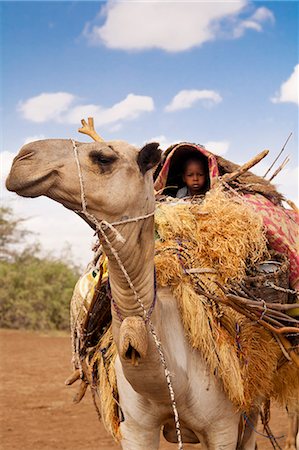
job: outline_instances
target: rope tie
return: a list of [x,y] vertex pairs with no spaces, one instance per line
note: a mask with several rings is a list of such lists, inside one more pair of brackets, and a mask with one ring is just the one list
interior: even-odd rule
[[145,322],[148,323],[149,329],[158,351],[161,362],[162,363],[171,401],[172,408],[174,416],[175,426],[179,450],[183,450],[183,445],[179,418],[170,373],[168,369],[161,343],[157,335],[153,325],[150,319],[151,310],[147,311],[128,274],[117,252],[106,233],[107,229],[111,230],[114,234],[117,240],[124,243],[125,240],[120,233],[116,230],[115,226],[123,224],[135,222],[146,219],[154,215],[155,211],[142,216],[122,220],[112,223],[110,223],[104,220],[98,221],[98,219],[87,211],[87,201],[85,196],[83,176],[78,155],[78,150],[75,141],[71,140],[78,171],[81,194],[82,213],[95,225],[96,229],[101,235],[115,259],[135,297],[143,312]]

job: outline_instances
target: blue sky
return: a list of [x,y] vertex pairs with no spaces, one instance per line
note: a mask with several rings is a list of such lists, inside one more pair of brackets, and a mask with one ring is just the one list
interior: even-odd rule
[[[87,139],[77,134],[80,117],[94,115],[98,132],[106,139],[122,139],[138,145],[158,138],[163,146],[183,140],[205,144],[211,150],[239,163],[244,162],[263,149],[270,148],[271,154],[267,161],[255,169],[262,175],[278,152],[289,133],[294,132],[285,153],[291,155],[291,162],[276,180],[281,191],[293,199],[297,199],[298,183],[298,42],[298,2],[277,1],[273,2],[251,2],[241,0],[191,3],[159,1],[137,2],[2,2],[2,123],[3,131],[2,156],[3,178],[7,172],[12,157],[26,141],[52,137]],[[29,226],[40,234],[40,238],[46,249],[62,248],[67,241],[83,263],[89,260],[91,233],[79,219],[46,199],[21,199],[2,190],[3,201],[11,203],[17,214],[30,217]],[[54,226],[59,232],[60,242],[50,234]],[[71,234],[65,225],[66,221],[73,224]]]

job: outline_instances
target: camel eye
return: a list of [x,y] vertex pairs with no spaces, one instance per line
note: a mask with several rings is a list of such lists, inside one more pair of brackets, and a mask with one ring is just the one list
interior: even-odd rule
[[94,163],[99,165],[102,167],[108,166],[113,163],[116,159],[116,156],[112,155],[107,155],[101,152],[96,151],[92,151],[89,156]]

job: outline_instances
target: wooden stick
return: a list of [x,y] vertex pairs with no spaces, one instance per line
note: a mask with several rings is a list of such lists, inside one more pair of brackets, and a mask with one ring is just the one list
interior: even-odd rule
[[82,380],[80,384],[78,392],[76,394],[73,399],[73,402],[77,404],[78,403],[81,401],[85,394],[88,386],[88,383],[83,380]]
[[79,369],[76,369],[65,381],[65,385],[71,385],[80,378],[80,373]]
[[82,126],[82,127],[78,129],[78,132],[85,134],[91,137],[94,141],[99,142],[104,142],[104,139],[97,134],[94,128],[94,121],[92,117],[89,117],[88,119],[88,123],[83,119],[81,120]]
[[277,156],[264,175],[263,178],[265,178],[272,168],[283,152],[287,144],[293,133],[291,132],[285,142],[282,148]]
[[273,309],[276,309],[278,311],[286,311],[290,309],[292,309],[299,308],[299,303],[288,304],[284,304],[270,303],[267,302],[267,306],[268,306]]
[[234,180],[247,171],[252,167],[261,161],[264,157],[268,155],[269,151],[270,150],[264,150],[249,161],[241,166],[235,171],[230,173],[227,173],[222,176],[222,180],[226,182],[230,182]]
[[295,327],[286,327],[280,326],[280,328],[276,328],[268,323],[267,324],[266,320],[273,321],[273,319],[271,319],[266,316],[262,319],[251,310],[249,312],[247,309],[243,308],[235,303],[233,302],[231,294],[227,294],[225,298],[217,297],[206,292],[200,288],[196,286],[196,291],[202,295],[206,296],[208,298],[217,302],[223,303],[230,307],[234,309],[241,314],[256,322],[268,329],[269,331],[280,334],[289,333],[299,333],[299,328]]
[[287,156],[282,163],[276,170],[273,174],[269,179],[268,181],[271,182],[279,173],[286,165],[290,160],[289,156]]
[[[268,323],[263,319],[259,319],[258,323],[278,337],[285,350],[287,351],[290,357],[299,369],[299,355],[292,349],[292,345],[287,338],[282,335],[284,333],[299,333],[299,328],[291,327],[282,327],[278,329],[272,325]],[[254,321],[257,322],[256,317],[253,313],[246,310],[235,304],[229,300],[228,296],[226,296],[226,299],[214,296],[197,287],[196,290],[201,294],[215,301],[221,302],[234,309],[241,314]]]
[[[251,308],[252,307],[259,310],[264,310],[264,307],[261,301],[257,302],[251,301],[242,297],[234,295],[235,294],[226,294],[228,298],[234,299]],[[284,319],[285,320],[295,321],[299,326],[299,321],[295,319],[292,320],[288,315],[278,310],[278,311],[273,308],[269,307],[271,306],[266,301],[267,312],[272,313],[277,316],[275,317],[280,317]]]
[[[253,305],[261,304],[261,300],[260,300],[252,294],[250,290],[249,290],[244,286],[242,284],[242,290],[244,290],[244,292],[238,290],[238,287],[234,286],[234,291],[238,292],[239,296],[241,292],[241,298],[248,301],[248,304]],[[299,303],[294,303],[290,304],[290,303],[285,304],[275,303],[266,302],[268,308],[278,311],[286,311],[290,309],[299,308]],[[213,281],[222,289],[224,293],[228,293],[228,292],[217,280]],[[299,291],[298,290],[297,293],[298,291],[297,295],[298,297]],[[244,297],[244,293],[246,296],[248,297]],[[294,290],[295,294],[296,290]]]
[[288,339],[283,336],[279,335],[278,337],[280,340],[282,344],[288,353],[292,360],[297,366],[299,369],[299,355],[293,350],[292,345],[288,340]]
[[292,201],[288,199],[285,200],[288,205],[296,212],[299,214],[299,210],[295,203]]
[[273,335],[275,339],[279,345],[281,349],[281,350],[285,357],[288,361],[292,361],[291,357],[289,356],[288,352],[283,345],[280,339],[280,336],[279,336],[275,334],[273,334]]
[[208,268],[196,268],[186,269],[186,273],[191,274],[204,273],[208,273],[217,274],[217,271],[215,269],[207,267]]

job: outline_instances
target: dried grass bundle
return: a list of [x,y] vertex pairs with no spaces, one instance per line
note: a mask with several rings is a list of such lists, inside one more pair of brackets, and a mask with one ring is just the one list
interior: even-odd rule
[[273,386],[274,388],[271,396],[276,399],[284,408],[287,404],[290,411],[296,411],[299,415],[299,371],[297,366],[292,362],[286,362],[282,356],[282,366],[276,371],[274,375]]
[[115,361],[117,354],[116,346],[113,340],[112,331],[110,326],[100,340],[91,362],[90,366],[97,371],[97,375],[100,392],[101,414],[105,428],[113,437],[117,442],[121,439],[119,414],[118,403],[118,396],[117,383],[115,369]]
[[[156,244],[156,255],[155,260],[159,283],[163,286],[180,282],[183,275],[183,265],[185,269],[210,267],[216,269],[218,280],[226,285],[231,281],[240,281],[245,275],[246,267],[253,266],[262,257],[267,255],[267,242],[261,217],[253,211],[251,207],[230,196],[219,187],[208,192],[202,204],[178,203],[165,203],[157,206],[157,212],[155,218],[157,231],[161,239]],[[182,253],[178,259],[178,252]]]

